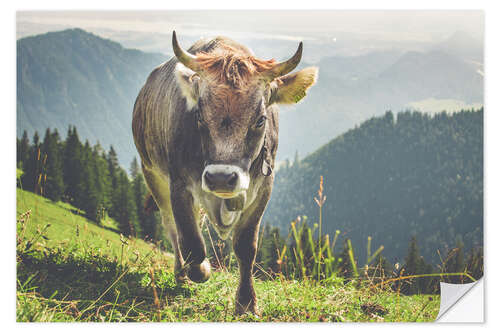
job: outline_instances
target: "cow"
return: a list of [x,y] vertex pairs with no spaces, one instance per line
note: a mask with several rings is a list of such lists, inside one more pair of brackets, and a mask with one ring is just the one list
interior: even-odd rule
[[180,46],[174,30],[172,34],[172,45],[175,56],[152,71],[138,95],[134,105],[132,127],[135,144],[141,159],[142,171],[151,194],[158,207],[175,256],[175,274],[178,281],[204,282],[209,278],[211,270],[200,228],[202,209],[220,237],[225,240],[232,233],[233,249],[239,265],[240,278],[235,301],[235,313],[256,312],[256,295],[254,290],[252,272],[257,250],[257,243],[260,221],[271,194],[274,176],[273,171],[278,143],[278,104],[292,104],[301,100],[316,81],[318,73],[318,67],[309,67],[291,74],[301,60],[303,45],[301,41],[295,54],[284,62],[258,59],[251,50],[226,37],[199,40],[186,51]]

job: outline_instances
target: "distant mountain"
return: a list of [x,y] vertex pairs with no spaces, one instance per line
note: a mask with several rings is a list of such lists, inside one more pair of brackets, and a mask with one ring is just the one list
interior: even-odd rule
[[276,173],[272,196],[264,216],[263,221],[288,232],[292,220],[298,216],[307,215],[310,226],[318,222],[318,207],[313,199],[317,194],[321,175],[324,177],[324,193],[327,198],[323,210],[323,231],[333,236],[336,230],[352,240],[360,266],[364,264],[367,236],[373,236],[372,249],[384,244],[383,255],[392,262],[402,262],[407,252],[407,246],[411,236],[416,235],[422,255],[429,261],[440,263],[437,249],[442,255],[462,241],[467,249],[482,245],[483,233],[483,110],[474,112],[465,111],[448,115],[443,112],[432,117],[418,112],[400,112],[396,117],[391,113],[365,121],[359,126],[342,134],[302,160],[290,166],[284,165]]
[[416,52],[407,52],[395,63],[383,71],[376,77],[369,80],[366,89],[370,90],[372,96],[380,100],[384,99],[393,103],[404,103],[409,100],[418,100],[426,98],[452,98],[465,101],[469,103],[481,101],[483,97],[483,77],[477,73],[476,68],[456,56],[440,51],[431,51],[426,53]]
[[473,37],[469,34],[463,31],[456,31],[455,33],[445,40],[441,42],[434,45],[432,49],[448,53],[459,57],[465,60],[475,61],[476,62],[483,63],[484,51],[483,42]]
[[[138,91],[153,68],[167,60],[170,56],[123,48],[120,44],[77,29],[72,29],[24,38],[17,41],[18,136],[26,129],[32,135],[35,129],[42,133],[48,126],[57,128],[64,135],[69,124],[75,124],[82,138],[87,138],[94,142],[98,140],[106,147],[113,144],[117,150],[121,163],[126,167],[136,154],[130,128],[133,104]],[[292,159],[297,150],[302,157],[313,151],[348,129],[375,115],[379,115],[388,110],[400,111],[410,105],[421,105],[425,101],[453,100],[455,104],[483,103],[483,78],[478,71],[479,64],[450,53],[433,47],[424,52],[404,52],[397,48],[351,56],[324,56],[342,48],[342,42],[327,42],[308,42],[311,47],[304,49],[305,57],[300,67],[309,66],[308,59],[319,58],[319,81],[309,92],[309,96],[293,107],[283,107],[280,116],[280,141],[278,153],[278,160]],[[294,52],[297,41],[248,38],[242,41],[255,50],[258,56],[284,59]],[[139,47],[142,42],[153,45],[144,34],[118,34],[114,32],[114,36]],[[156,35],[150,37],[158,42],[157,46],[170,43],[170,35]],[[181,41],[187,48],[194,40],[194,36],[182,36]]]
[[138,93],[152,69],[167,59],[162,54],[149,54],[136,50],[123,48],[120,44],[99,37],[79,29],[70,29],[21,39],[17,41],[17,136],[21,136],[23,130],[27,130],[31,136],[36,129],[42,135],[47,127],[56,128],[64,138],[69,124],[76,125],[82,140],[88,139],[93,143],[99,141],[107,150],[111,143],[117,151],[121,164],[127,167],[136,153],[132,137],[131,124],[133,104]]
[[346,130],[373,116],[382,115],[386,110],[401,111],[412,103],[431,99],[440,100],[453,100],[469,104],[476,103],[483,104],[483,76],[478,70],[477,65],[452,54],[438,50],[431,50],[426,52],[413,51],[402,53],[395,51],[377,52],[355,57],[326,57],[319,62],[319,80],[302,103],[293,108],[284,109],[280,116],[280,147],[278,153],[278,159],[292,158],[297,149],[302,157],[311,152]]
[[37,35],[45,33],[52,31],[57,31],[64,30],[72,28],[72,27],[66,25],[58,24],[37,23],[33,22],[25,21],[19,21],[19,17],[16,23],[16,39],[24,38],[25,37]]

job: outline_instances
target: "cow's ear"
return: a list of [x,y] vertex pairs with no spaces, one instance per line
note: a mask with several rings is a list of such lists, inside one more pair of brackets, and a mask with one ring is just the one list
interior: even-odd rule
[[175,72],[176,78],[181,90],[182,94],[186,99],[186,103],[188,110],[190,110],[197,105],[199,96],[199,90],[200,76],[195,72],[180,63],[176,64]]
[[270,86],[269,106],[274,103],[281,104],[293,104],[298,102],[305,96],[308,89],[316,82],[318,75],[318,67],[308,67],[297,72],[280,77],[273,81]]

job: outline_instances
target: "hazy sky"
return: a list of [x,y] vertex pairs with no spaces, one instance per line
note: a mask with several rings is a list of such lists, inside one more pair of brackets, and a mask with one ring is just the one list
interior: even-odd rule
[[61,25],[67,27],[96,28],[104,28],[122,31],[134,31],[168,33],[175,29],[184,33],[206,35],[232,32],[237,33],[252,33],[263,37],[267,35],[278,36],[282,38],[311,38],[344,32],[360,34],[382,40],[434,41],[443,39],[460,30],[465,31],[479,39],[483,39],[484,19],[484,11],[436,10],[418,10],[412,11],[390,10],[357,11],[349,10],[340,10],[254,11],[241,11],[69,11],[59,11],[17,12],[17,27],[27,22],[48,25]]

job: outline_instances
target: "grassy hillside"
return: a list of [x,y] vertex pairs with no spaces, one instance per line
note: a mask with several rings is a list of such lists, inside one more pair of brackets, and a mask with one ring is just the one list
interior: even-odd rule
[[258,321],[433,321],[439,311],[439,297],[423,295],[409,297],[366,282],[350,282],[346,284],[340,279],[327,283],[318,284],[311,280],[294,281],[277,278],[264,281],[256,279],[256,291],[259,302],[259,316],[247,315],[236,318],[233,314],[235,293],[239,276],[234,265],[216,271],[207,283],[177,285],[173,274],[171,255],[160,251],[154,246],[137,239],[125,239],[113,230],[115,222],[107,220],[105,229],[72,212],[76,210],[68,204],[54,203],[28,192],[17,189],[17,321]]
[[[67,247],[75,247],[77,251],[80,247],[97,248],[104,255],[115,257],[121,256],[121,246],[122,242],[115,221],[111,219],[106,219],[101,227],[81,216],[76,214],[79,210],[69,204],[60,202],[56,203],[27,191],[17,189],[17,214],[18,216],[30,210],[31,214],[30,219],[25,224],[24,238],[29,238],[36,237],[39,231],[46,229],[45,235],[48,239],[39,238],[45,241],[42,245],[51,248],[55,248],[59,246]],[[135,256],[132,251],[137,250],[141,255],[145,255],[152,250],[152,245],[139,239],[132,239],[128,241],[134,246],[124,248],[124,256],[130,257]],[[165,260],[170,259],[171,255],[163,254]]]

